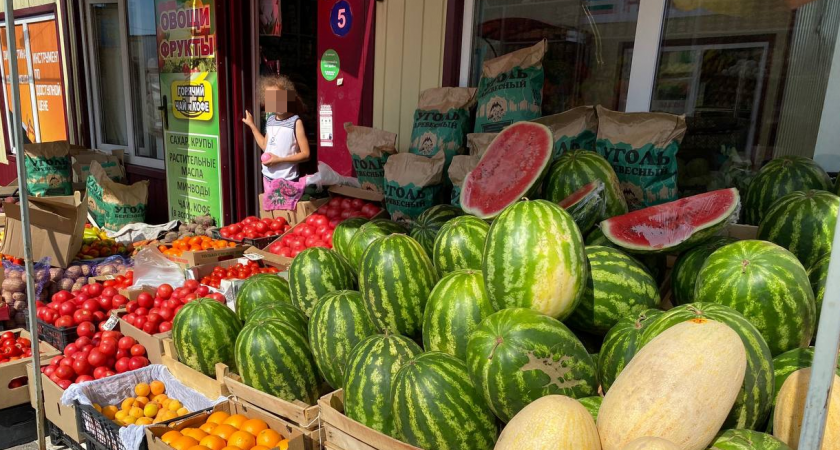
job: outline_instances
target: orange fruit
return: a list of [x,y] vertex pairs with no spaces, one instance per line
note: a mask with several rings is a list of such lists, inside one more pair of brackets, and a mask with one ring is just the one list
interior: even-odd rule
[[181,437],[182,437],[182,435],[179,431],[174,430],[170,431],[169,431],[162,435],[161,439],[165,444],[169,445],[176,440]]
[[277,447],[281,450],[288,450],[289,444],[289,443],[288,439],[284,439],[278,443]]
[[207,448],[207,447],[199,445],[195,445],[195,446],[189,448],[188,450],[211,450]]
[[213,429],[210,434],[220,437],[223,439],[227,440],[238,430],[231,425],[225,424],[220,424]]
[[149,385],[145,383],[140,383],[136,385],[134,390],[136,395],[139,397],[148,397],[151,391]]
[[241,450],[236,447],[232,446],[227,446],[222,449],[223,450]]
[[155,396],[163,394],[165,391],[165,386],[163,382],[156,380],[150,384],[150,386],[151,394]]
[[205,432],[197,428],[188,428],[181,430],[183,435],[192,437],[198,441],[209,435]]
[[121,404],[121,408],[122,410],[129,411],[133,405],[135,400],[135,398],[131,397],[127,397]]
[[228,440],[228,444],[239,448],[243,450],[249,450],[256,445],[256,440],[255,436],[250,433],[243,431],[235,431]]
[[204,438],[200,441],[200,445],[208,448],[211,450],[221,450],[227,446],[227,442],[222,438],[217,436],[209,435]]
[[218,411],[213,413],[207,418],[206,422],[210,423],[221,424],[230,416],[227,412],[222,411]]
[[176,450],[187,450],[194,446],[198,445],[198,441],[191,437],[187,436],[183,436],[168,444]]
[[251,450],[272,450],[267,447],[259,445],[252,447]]
[[227,424],[232,426],[236,428],[236,429],[240,429],[243,424],[249,419],[243,415],[239,414],[233,414],[223,421],[223,424]]
[[255,436],[260,432],[268,428],[268,425],[263,421],[259,419],[249,419],[240,426],[240,430],[245,431]]
[[257,445],[264,446],[269,448],[273,448],[284,438],[278,432],[270,429],[262,430],[257,436],[257,440],[256,441]]
[[218,424],[210,422],[206,422],[198,428],[207,433],[211,433],[211,432]]

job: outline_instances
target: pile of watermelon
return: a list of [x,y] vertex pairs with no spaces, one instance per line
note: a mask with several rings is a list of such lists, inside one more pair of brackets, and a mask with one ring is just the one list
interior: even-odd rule
[[[332,389],[344,389],[345,415],[379,432],[423,449],[731,449],[795,449],[797,402],[791,383],[800,383],[810,362],[840,197],[821,188],[816,164],[795,158],[766,166],[756,177],[743,205],[737,188],[719,190],[628,213],[613,168],[593,151],[573,150],[549,165],[553,140],[539,124],[510,125],[493,143],[463,186],[462,210],[440,205],[423,213],[413,231],[386,219],[353,218],[335,227],[332,248],[314,247],[300,251],[289,269],[288,281],[273,273],[250,277],[237,295],[235,312],[210,299],[185,304],[173,321],[173,337],[181,361],[212,377],[218,362],[226,363],[248,385],[282,399],[315,404],[325,383]],[[758,219],[758,240],[737,240],[724,233],[743,214]],[[518,175],[505,178],[500,157],[523,153],[534,159]],[[669,254],[677,257],[668,283],[662,283],[657,266]],[[840,443],[840,423],[835,423],[825,442]],[[765,178],[781,180],[782,186],[767,187]]]

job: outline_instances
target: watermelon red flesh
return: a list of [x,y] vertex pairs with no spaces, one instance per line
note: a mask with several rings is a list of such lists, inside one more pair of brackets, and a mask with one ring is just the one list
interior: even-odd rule
[[478,165],[468,175],[462,184],[461,205],[464,211],[483,219],[495,217],[506,207],[528,195],[534,187],[538,187],[551,161],[553,152],[553,136],[550,130],[543,125],[529,122],[519,122],[504,129],[490,144]]
[[572,206],[580,202],[601,186],[603,186],[603,182],[597,180],[587,184],[558,203],[561,208],[568,210]]
[[714,235],[729,223],[730,219],[737,216],[740,204],[738,189],[731,188],[710,192],[647,208],[609,219],[601,222],[601,229],[608,240],[625,249],[635,252],[677,251],[698,244]]

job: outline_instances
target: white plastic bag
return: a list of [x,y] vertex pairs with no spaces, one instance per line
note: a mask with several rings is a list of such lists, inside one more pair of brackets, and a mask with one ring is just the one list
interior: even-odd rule
[[318,162],[318,172],[306,178],[306,185],[315,185],[321,188],[325,186],[341,185],[359,188],[361,187],[357,178],[347,177],[340,175],[324,162]]
[[147,247],[138,252],[134,259],[134,283],[131,288],[146,286],[156,288],[162,284],[169,284],[174,288],[183,286],[185,279],[184,271],[180,266],[167,258],[156,247]]

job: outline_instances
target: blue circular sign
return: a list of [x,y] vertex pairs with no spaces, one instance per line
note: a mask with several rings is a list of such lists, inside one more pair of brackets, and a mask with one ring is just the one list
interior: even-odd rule
[[353,18],[349,2],[346,0],[339,0],[333,7],[330,14],[330,25],[333,33],[340,37],[346,36],[351,30]]

